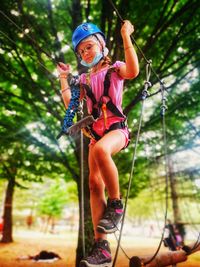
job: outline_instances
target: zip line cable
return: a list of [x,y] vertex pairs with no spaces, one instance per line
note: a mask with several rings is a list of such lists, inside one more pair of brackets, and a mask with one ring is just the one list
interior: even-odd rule
[[161,91],[162,101],[161,112],[162,120],[163,138],[163,144],[165,160],[165,187],[166,185],[165,192],[166,193],[165,206],[164,223],[163,230],[161,236],[160,242],[156,251],[152,258],[143,264],[148,264],[154,260],[158,253],[161,247],[163,241],[167,219],[168,211],[168,199],[169,191],[168,193],[169,183],[169,170],[168,172],[169,161],[167,147],[167,141],[166,130],[165,115],[166,107],[167,109],[166,102],[166,98],[164,94],[165,90],[164,86],[165,85],[161,84]]
[[[35,59],[32,55],[27,52],[22,48],[17,45],[16,44],[9,36],[2,31],[0,29],[0,33],[5,37],[19,49],[22,51],[23,51],[23,53],[30,57],[34,62],[35,60]],[[37,59],[36,59],[39,64],[49,73],[52,75],[52,74],[46,67],[46,66]]]
[[149,62],[146,67],[146,80],[144,84],[144,89],[142,93],[142,97],[141,112],[139,119],[139,123],[137,132],[135,144],[132,158],[131,169],[131,173],[130,171],[128,186],[125,200],[124,209],[124,214],[123,212],[121,227],[119,235],[118,242],[116,250],[115,255],[113,262],[112,267],[114,267],[116,262],[120,246],[121,238],[122,238],[122,234],[125,218],[125,217],[127,206],[129,196],[132,182],[134,167],[135,165],[136,155],[139,139],[142,122],[143,115],[144,109],[144,103],[146,98],[148,94],[148,89],[151,85],[149,81],[151,72],[150,69],[150,65],[151,63]]
[[[84,207],[85,200],[84,197],[84,160],[83,162],[84,156],[84,140],[83,131],[80,131],[80,139],[81,143],[80,147],[81,153],[80,157],[81,165],[80,169],[81,173],[81,227],[82,243],[82,247],[83,257],[85,257],[85,231],[84,220],[85,222]],[[81,101],[80,104],[80,109],[79,111],[81,119],[83,119],[83,101]]]
[[[142,50],[138,45],[134,37],[133,36],[132,34],[131,36],[130,36],[133,42],[142,56],[146,62],[147,63],[149,63],[149,61],[146,57]],[[124,20],[120,14],[118,10],[114,4],[112,0],[109,0],[109,1],[117,15],[121,22],[124,23]],[[160,83],[163,84],[163,82],[159,77],[159,76],[151,65],[151,69],[154,74],[157,78]]]

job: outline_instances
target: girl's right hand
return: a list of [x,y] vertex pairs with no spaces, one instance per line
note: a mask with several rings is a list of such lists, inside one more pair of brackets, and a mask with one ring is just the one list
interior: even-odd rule
[[130,21],[126,20],[124,20],[124,22],[121,28],[121,34],[122,36],[128,34],[130,36],[134,31],[134,27]]
[[69,64],[65,64],[61,62],[59,62],[59,64],[57,66],[57,70],[59,74],[60,75],[64,75],[68,76],[68,75],[70,72],[71,68]]

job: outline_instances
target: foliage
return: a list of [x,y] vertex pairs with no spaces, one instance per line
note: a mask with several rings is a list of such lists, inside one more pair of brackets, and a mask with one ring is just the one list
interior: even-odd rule
[[[77,169],[76,154],[73,153],[74,146],[67,141],[66,145],[62,148],[55,138],[59,130],[59,125],[58,121],[62,121],[62,105],[59,94],[59,85],[54,76],[55,62],[49,58],[49,54],[57,60],[64,60],[70,62],[75,70],[76,60],[70,47],[71,33],[74,26],[71,20],[70,11],[76,3],[72,1],[64,2],[55,0],[51,5],[49,1],[38,1],[34,3],[27,1],[23,3],[11,1],[1,5],[2,10],[13,22],[9,21],[2,13],[1,38],[1,92],[1,139],[5,149],[15,142],[25,143],[24,152],[24,157],[28,156],[28,148],[34,148],[34,152],[50,162],[59,162],[65,166],[67,174],[77,180],[77,171],[71,171]],[[119,8],[123,15],[135,23],[135,37],[138,43],[151,59],[153,57],[153,65],[160,75],[160,78],[165,78],[170,85],[168,89],[169,94],[168,101],[167,124],[169,137],[172,141],[177,140],[177,146],[187,142],[185,133],[180,131],[189,129],[185,125],[188,115],[190,119],[198,116],[199,98],[193,94],[198,94],[198,84],[194,85],[196,75],[193,70],[198,66],[199,51],[197,44],[197,38],[193,38],[197,34],[198,18],[198,13],[194,16],[193,12],[197,12],[198,8],[194,10],[198,2],[180,1],[174,4],[170,1],[165,1],[162,7],[159,1],[152,3],[135,1],[127,4],[125,11],[121,10],[121,6],[119,2]],[[89,9],[81,15],[85,16],[90,8],[90,19],[95,18],[95,23],[101,25],[107,36],[114,36],[115,42],[108,42],[113,61],[117,55],[123,57],[120,36],[115,34],[119,27],[119,22],[112,12],[105,12],[102,18],[102,10],[112,10],[108,3],[96,1],[91,5],[83,1],[83,6]],[[124,101],[124,107],[129,116],[129,123],[139,116],[140,109],[138,105],[133,109],[135,95],[140,91],[145,75],[144,61],[141,61],[141,73],[137,80],[126,83],[130,90],[125,90]],[[145,121],[143,132],[158,130],[160,102],[152,100],[151,117]],[[184,88],[189,76],[190,77],[189,90],[180,90],[181,84]],[[158,87],[155,83],[149,93],[154,94]],[[131,160],[131,153],[132,145],[125,156]],[[123,161],[118,161],[123,163],[120,169],[123,175],[128,176],[124,171]],[[175,138],[173,134],[180,132],[180,139]],[[61,52],[66,44],[70,46],[65,52]],[[156,82],[156,78],[152,75],[152,83]],[[129,12],[132,8],[135,12]],[[172,117],[172,113],[178,115]],[[148,17],[148,24],[145,18]],[[197,91],[192,92],[192,88]],[[159,136],[155,136],[155,141]],[[143,145],[139,148],[143,150]],[[20,26],[16,27],[15,23]]]
[[[53,178],[59,174],[67,181],[75,180],[77,184],[80,201],[80,181],[79,177],[80,147],[79,136],[73,139],[64,138],[60,141],[56,140],[64,114],[64,109],[59,90],[59,84],[56,74],[56,62],[63,61],[72,65],[72,70],[75,74],[77,67],[77,60],[71,48],[71,38],[72,32],[77,25],[83,21],[91,21],[100,26],[107,36],[107,44],[113,61],[124,58],[120,33],[121,22],[112,9],[109,1],[79,1],[75,0],[65,1],[60,0],[18,1],[9,0],[1,2],[0,49],[1,70],[0,83],[0,153],[0,178],[9,179],[8,171],[15,165],[16,169],[16,185],[22,186],[28,182],[39,182],[45,177]],[[199,43],[199,0],[186,0],[176,1],[168,0],[151,2],[147,0],[141,1],[114,1],[122,17],[130,20],[134,23],[135,29],[134,38],[145,54],[147,59],[152,59],[153,68],[161,79],[165,80],[167,107],[165,115],[167,139],[167,152],[175,160],[178,152],[199,147],[199,121],[200,109],[199,86],[199,58],[200,54]],[[160,178],[163,171],[163,162],[166,145],[163,141],[163,133],[162,118],[160,114],[161,101],[160,86],[156,77],[152,71],[150,80],[152,84],[145,105],[145,110],[135,165],[130,197],[136,197],[143,189],[148,187],[152,172]],[[136,79],[125,83],[124,101],[123,103],[125,112],[128,116],[128,121],[132,136],[132,142],[126,150],[114,157],[120,174],[120,181],[123,195],[125,195],[129,178],[135,140],[141,108],[141,95],[146,77],[145,61],[137,47],[140,63],[140,76]],[[195,168],[189,172],[190,178],[200,171]],[[89,199],[89,192],[85,190],[85,198]],[[182,176],[187,175],[186,167],[182,172]],[[85,186],[87,183],[87,169],[85,175]],[[83,71],[78,64],[78,73]],[[89,207],[86,214],[89,215]]]
[[60,186],[60,183],[56,183],[50,186],[50,188],[46,191],[44,195],[40,200],[40,201],[38,204],[38,209],[40,214],[42,215],[46,215],[54,217],[60,217],[62,213],[64,205],[66,204],[66,190]]

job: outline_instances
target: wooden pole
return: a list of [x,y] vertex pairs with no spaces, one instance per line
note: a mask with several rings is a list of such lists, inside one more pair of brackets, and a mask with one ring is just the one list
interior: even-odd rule
[[187,253],[186,251],[181,249],[182,250],[176,251],[163,253],[159,254],[150,262],[149,261],[151,260],[152,256],[148,256],[140,258],[136,256],[134,256],[130,259],[130,263],[129,267],[164,267],[186,261],[188,256],[189,255],[194,253],[198,251],[200,251],[200,244],[198,244],[194,249],[195,244],[190,244],[192,245],[187,246]]

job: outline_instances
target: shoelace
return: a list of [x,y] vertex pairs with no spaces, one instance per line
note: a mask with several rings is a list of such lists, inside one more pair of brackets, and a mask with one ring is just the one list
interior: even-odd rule
[[108,208],[103,217],[103,218],[112,220],[113,219],[116,212],[115,211],[113,208],[109,208],[109,210]]
[[94,259],[98,259],[100,258],[98,257],[103,258],[105,257],[102,252],[102,248],[100,247],[97,247],[93,248],[90,256],[89,257],[89,258]]

